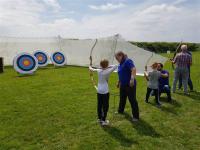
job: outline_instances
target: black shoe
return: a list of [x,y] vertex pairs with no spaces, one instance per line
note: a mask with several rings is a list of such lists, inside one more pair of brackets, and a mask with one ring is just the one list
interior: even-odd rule
[[115,113],[119,114],[124,114],[124,112],[118,111],[118,112]]

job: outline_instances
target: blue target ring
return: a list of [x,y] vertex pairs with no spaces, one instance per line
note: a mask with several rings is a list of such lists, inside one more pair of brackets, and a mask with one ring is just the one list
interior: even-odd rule
[[18,55],[14,58],[13,64],[14,62],[14,68],[18,73],[25,74],[31,74],[35,71],[37,70],[38,66],[38,62],[36,58],[32,55],[27,53],[23,53]]
[[51,58],[53,63],[55,64],[53,65],[60,66],[64,66],[66,63],[66,59],[63,53],[59,52],[54,52],[56,53],[53,53]]
[[17,63],[17,64],[20,69],[24,71],[30,71],[35,68],[36,63],[33,57],[29,55],[23,55],[19,57],[18,56]]
[[40,51],[36,51],[34,54],[34,55],[37,59],[38,61],[38,65],[41,67],[48,65],[48,55],[44,52]]

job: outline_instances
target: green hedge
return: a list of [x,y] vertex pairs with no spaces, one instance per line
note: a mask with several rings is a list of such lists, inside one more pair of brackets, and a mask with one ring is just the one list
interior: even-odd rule
[[[145,49],[151,51],[158,53],[160,52],[162,53],[166,53],[168,51],[175,51],[177,47],[180,43],[172,42],[174,43],[164,42],[129,42],[137,46]],[[195,51],[200,50],[200,44],[194,43],[185,43],[183,44],[187,44],[190,51]]]

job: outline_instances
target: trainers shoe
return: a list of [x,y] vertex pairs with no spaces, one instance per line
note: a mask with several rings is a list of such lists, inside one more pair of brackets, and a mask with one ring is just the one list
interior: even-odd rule
[[101,125],[104,126],[108,126],[109,124],[109,120],[105,120],[107,121],[102,121]]
[[161,108],[161,103],[157,104],[156,103],[156,107]]

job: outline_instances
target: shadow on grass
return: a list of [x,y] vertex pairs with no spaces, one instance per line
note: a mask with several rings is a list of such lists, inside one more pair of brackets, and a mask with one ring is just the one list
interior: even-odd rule
[[138,144],[138,142],[128,138],[124,136],[124,135],[121,130],[118,129],[114,127],[109,126],[107,127],[103,127],[103,130],[111,135],[114,139],[118,140],[123,147],[130,147],[134,144]]
[[141,119],[137,122],[133,123],[132,121],[132,117],[127,113],[124,113],[126,119],[130,121],[133,125],[133,127],[137,130],[138,134],[146,136],[149,136],[159,138],[161,135],[155,131],[155,129],[147,122],[142,119]]
[[160,100],[161,102],[165,101],[171,105],[169,106],[167,106],[167,107],[163,105],[159,108],[155,105],[157,104],[151,103],[147,103],[149,104],[156,108],[161,110],[162,111],[176,115],[178,115],[177,112],[176,108],[179,107],[183,106],[178,102],[176,100],[172,99],[172,102],[168,102],[165,98],[161,98]]
[[18,78],[27,78],[37,76],[37,74],[35,73],[31,74],[26,74],[22,75],[24,74],[19,74],[13,77]]
[[191,98],[191,99],[200,101],[200,92],[194,91],[192,93],[191,91],[189,95],[185,95],[184,93],[176,93],[182,96],[185,96]]

